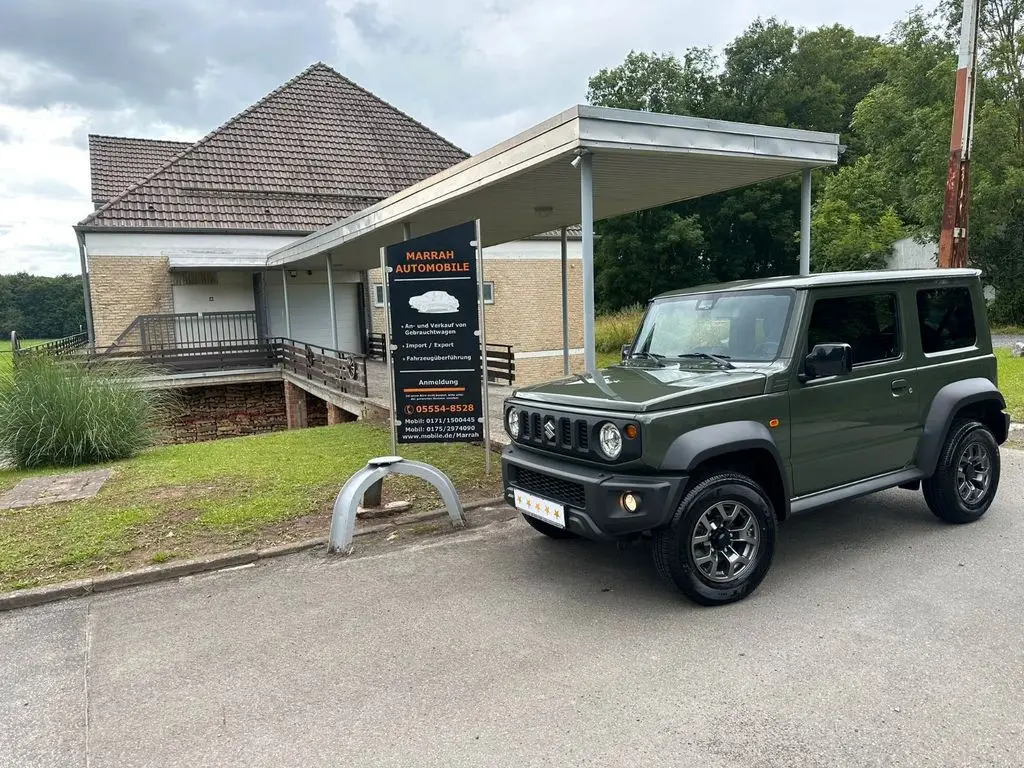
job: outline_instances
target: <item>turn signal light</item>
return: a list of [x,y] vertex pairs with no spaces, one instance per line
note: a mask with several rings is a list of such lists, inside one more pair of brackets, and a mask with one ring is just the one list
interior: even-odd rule
[[638,427],[634,424],[629,424],[624,428],[624,433],[627,438],[631,440],[636,439],[638,435]]

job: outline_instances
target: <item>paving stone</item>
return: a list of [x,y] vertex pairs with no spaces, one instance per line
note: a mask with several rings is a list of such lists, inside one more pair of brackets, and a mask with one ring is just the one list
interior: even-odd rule
[[104,469],[58,475],[27,478],[0,497],[0,509],[14,509],[87,499],[95,496],[112,474],[111,469]]

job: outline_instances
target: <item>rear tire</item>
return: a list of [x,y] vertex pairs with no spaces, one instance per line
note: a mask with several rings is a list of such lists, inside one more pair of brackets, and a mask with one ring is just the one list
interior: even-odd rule
[[574,538],[575,534],[565,529],[556,527],[556,526],[523,513],[522,516],[527,523],[537,531],[553,539],[561,539]]
[[1000,476],[999,446],[990,430],[981,422],[959,419],[952,423],[933,476],[922,483],[923,495],[930,510],[940,519],[948,523],[963,524],[975,521],[982,517],[991,505],[997,492]]
[[772,503],[762,488],[747,476],[730,472],[721,472],[709,476],[690,490],[680,504],[669,525],[655,532],[653,547],[655,564],[662,578],[693,601],[704,606],[722,605],[743,599],[756,589],[770,568],[775,546],[777,523]]

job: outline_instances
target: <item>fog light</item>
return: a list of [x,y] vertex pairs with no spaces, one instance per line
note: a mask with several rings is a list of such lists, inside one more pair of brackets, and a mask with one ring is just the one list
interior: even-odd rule
[[633,513],[637,512],[640,505],[640,497],[630,492],[628,492],[622,495],[621,502],[622,507],[628,512]]

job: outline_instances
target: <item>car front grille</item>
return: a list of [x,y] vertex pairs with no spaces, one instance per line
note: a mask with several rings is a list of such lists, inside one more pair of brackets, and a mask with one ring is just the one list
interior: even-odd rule
[[592,423],[585,417],[568,417],[555,413],[516,406],[520,413],[521,434],[515,439],[520,443],[531,445],[565,454],[588,455],[590,451],[589,438]]
[[522,467],[516,467],[513,483],[521,489],[538,496],[581,509],[585,509],[586,505],[585,488],[580,484],[554,477]]

